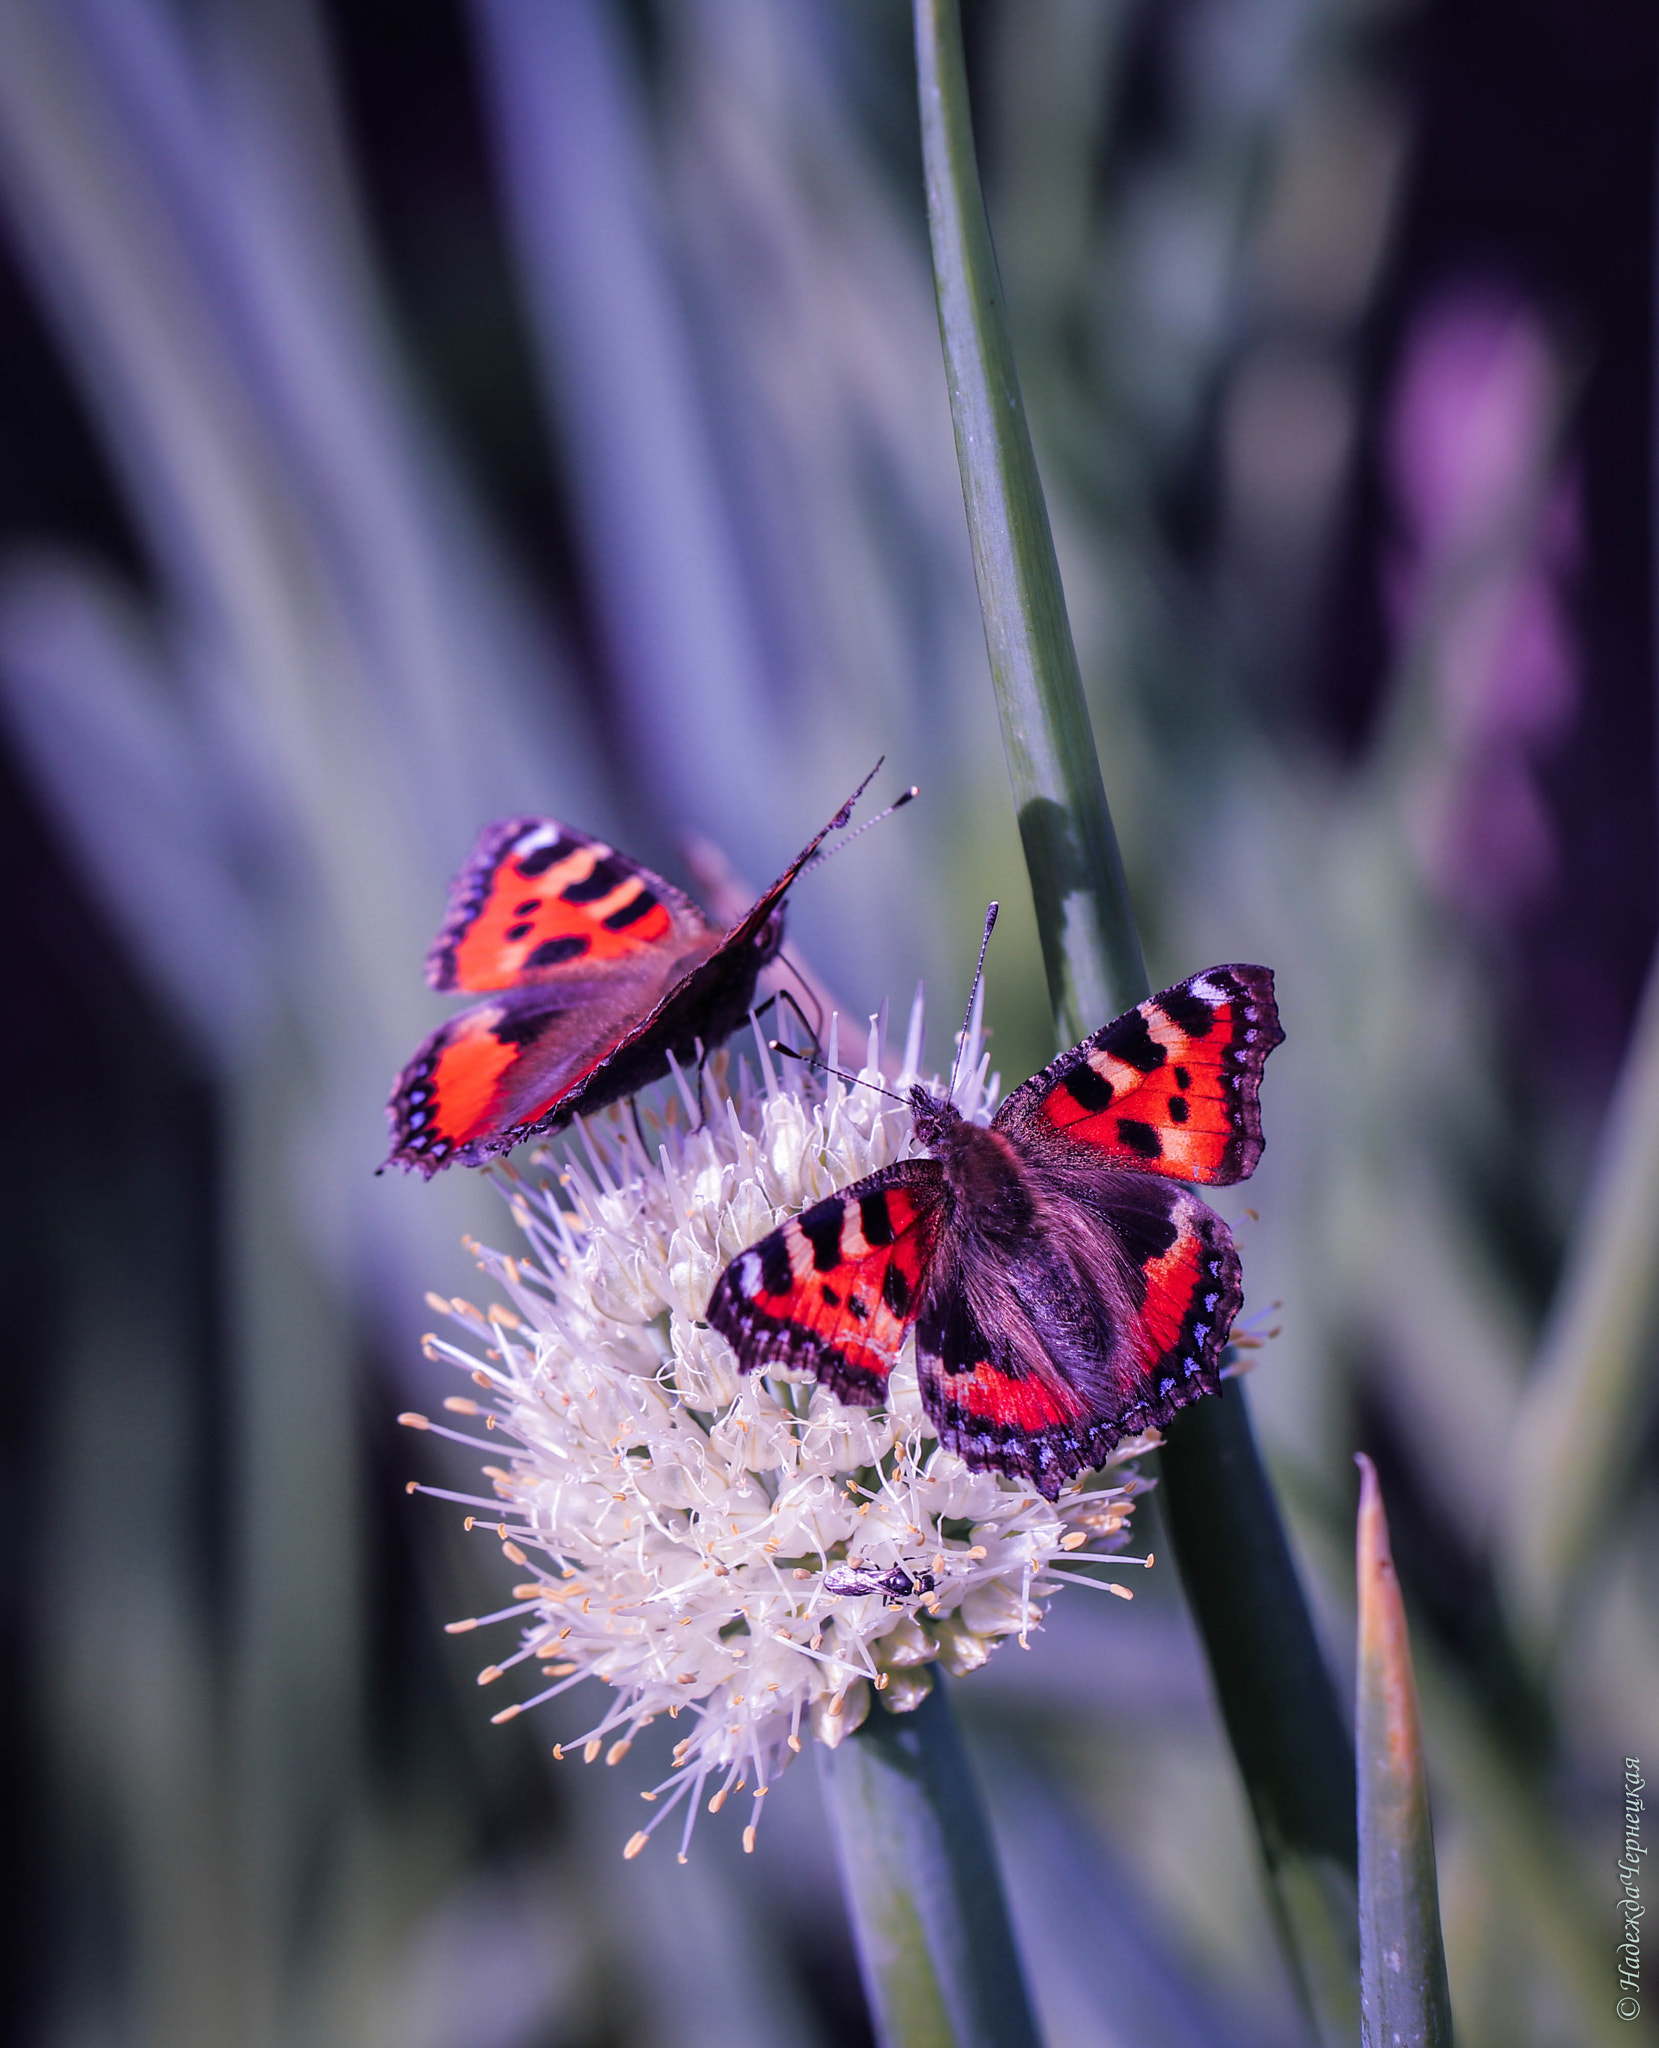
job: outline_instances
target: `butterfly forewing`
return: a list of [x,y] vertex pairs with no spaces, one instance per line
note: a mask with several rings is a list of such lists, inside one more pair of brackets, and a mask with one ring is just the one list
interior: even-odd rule
[[1258,1092],[1265,1058],[1282,1038],[1270,969],[1235,964],[1209,969],[1150,998],[1067,1052],[1009,1096],[995,1122],[1039,1142],[1047,1135],[1084,1147],[1117,1164],[1203,1184],[1227,1184],[1249,1177],[1263,1150]]
[[731,1261],[709,1302],[708,1321],[732,1344],[743,1372],[776,1368],[810,1370],[844,1401],[869,1407],[880,1402],[906,1332],[919,1307],[943,1216],[943,1170],[932,1160],[910,1160],[883,1170],[808,1208]]
[[427,981],[434,989],[491,992],[557,981],[588,982],[618,963],[634,966],[653,960],[660,988],[690,952],[713,947],[719,935],[695,904],[653,872],[602,842],[552,818],[518,817],[487,827],[452,885],[446,916],[426,962]]

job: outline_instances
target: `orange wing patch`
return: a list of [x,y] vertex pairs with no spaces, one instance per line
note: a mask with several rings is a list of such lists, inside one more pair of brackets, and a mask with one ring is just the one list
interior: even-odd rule
[[735,1258],[722,1275],[710,1303],[707,1320],[731,1342],[744,1372],[774,1368],[810,1370],[845,1402],[876,1406],[920,1303],[941,1219],[942,1169],[925,1159],[889,1168],[811,1207]]
[[494,1030],[505,1014],[505,1005],[489,1004],[463,1013],[434,1032],[399,1076],[388,1107],[394,1130],[394,1147],[389,1160],[414,1167],[428,1178],[473,1138],[493,1127],[510,1072],[521,1056],[521,1047]]
[[555,994],[506,996],[463,1012],[430,1035],[397,1079],[388,1107],[395,1141],[389,1159],[428,1177],[454,1159],[475,1165],[528,1135],[596,1064],[587,1039],[572,1032],[562,996]]
[[1043,1119],[1053,1128],[1123,1164],[1203,1184],[1226,1184],[1250,1175],[1262,1152],[1258,1086],[1266,1056],[1282,1040],[1269,969],[1236,965],[1212,969],[1147,1000],[1056,1061],[1031,1084]]
[[949,1402],[980,1427],[1029,1435],[1076,1423],[1086,1412],[1085,1404],[1056,1375],[1047,1379],[1035,1375],[1016,1377],[980,1360],[969,1373],[943,1373],[943,1391]]
[[1221,1353],[1243,1301],[1237,1256],[1221,1221],[1192,1196],[1177,1196],[1170,1212],[1175,1238],[1166,1251],[1140,1268],[1146,1289],[1137,1331],[1142,1364],[1147,1377],[1146,1396],[1158,1420],[1167,1419],[1168,1408],[1190,1399],[1196,1381],[1203,1391],[1213,1391]]
[[696,937],[714,932],[695,905],[648,870],[599,841],[550,819],[516,818],[488,828],[453,885],[445,923],[427,961],[427,979],[435,987],[489,992],[573,977],[663,946],[666,968]]

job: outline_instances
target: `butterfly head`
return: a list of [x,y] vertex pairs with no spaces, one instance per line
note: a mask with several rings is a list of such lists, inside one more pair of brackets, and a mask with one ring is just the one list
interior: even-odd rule
[[908,1099],[916,1140],[935,1156],[951,1148],[958,1129],[965,1125],[965,1120],[948,1096],[937,1093],[917,1083],[909,1088]]
[[1001,1131],[979,1125],[963,1115],[949,1098],[918,1086],[911,1089],[910,1104],[916,1138],[941,1164],[952,1199],[972,1220],[976,1234],[989,1242],[1014,1242],[1030,1229],[1034,1212],[1033,1193],[1018,1151]]

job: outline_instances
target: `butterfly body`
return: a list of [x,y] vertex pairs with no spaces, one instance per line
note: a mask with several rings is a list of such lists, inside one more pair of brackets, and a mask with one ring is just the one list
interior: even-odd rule
[[521,1142],[631,1095],[729,1037],[750,1014],[759,975],[783,946],[786,892],[830,832],[845,823],[859,791],[729,930],[713,924],[690,898],[625,854],[555,819],[517,816],[486,827],[452,886],[446,918],[425,964],[429,986],[489,996],[433,1031],[399,1075],[387,1107],[394,1142],[388,1161],[428,1177],[452,1163],[479,1166]]
[[1183,1182],[1239,1180],[1252,1171],[1262,1147],[1257,1092],[1264,1058],[1281,1039],[1268,970],[1235,965],[1212,969],[1140,1005],[1012,1092],[988,1128],[966,1120],[948,1099],[918,1086],[908,1096],[917,1144],[930,1156],[903,1161],[814,1206],[732,1261],[715,1287],[708,1320],[732,1342],[743,1370],[804,1366],[848,1402],[878,1404],[904,1338],[913,1326],[922,1399],[941,1443],[974,1466],[1024,1478],[1050,1499],[1070,1477],[1103,1464],[1114,1445],[1218,1387],[1221,1351],[1243,1298],[1239,1264],[1226,1227]]

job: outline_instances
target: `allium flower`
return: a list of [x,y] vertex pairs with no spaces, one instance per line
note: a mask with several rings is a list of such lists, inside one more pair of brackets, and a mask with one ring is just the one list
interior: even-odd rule
[[[494,1530],[519,1577],[510,1607],[451,1629],[522,1620],[518,1648],[479,1674],[482,1684],[529,1665],[546,1681],[493,1717],[501,1722],[595,1676],[613,1688],[610,1702],[579,1745],[587,1760],[620,1761],[636,1732],[663,1714],[687,1723],[650,1824],[627,1842],[628,1856],[683,1802],[682,1861],[706,1786],[715,1811],[732,1791],[752,1787],[748,1848],[770,1780],[801,1746],[803,1728],[833,1747],[862,1722],[876,1697],[889,1712],[914,1708],[932,1687],[932,1664],[956,1675],[977,1668],[1006,1636],[1026,1637],[1071,1566],[1113,1560],[1142,1482],[1132,1470],[1092,1477],[1054,1503],[998,1474],[976,1473],[933,1440],[909,1355],[892,1374],[886,1409],[857,1409],[798,1377],[741,1377],[727,1343],[700,1319],[726,1262],[790,1214],[909,1152],[910,1112],[881,1088],[881,1024],[875,1021],[859,1086],[790,1063],[781,1076],[757,1030],[760,1074],[721,1053],[709,1063],[714,1107],[703,1121],[689,1089],[656,1121],[654,1163],[625,1111],[594,1120],[536,1182],[505,1169],[503,1178],[528,1257],[472,1249],[511,1307],[429,1299],[476,1340],[477,1353],[432,1336],[429,1348],[467,1371],[483,1398],[451,1397],[448,1410],[483,1418],[495,1444],[448,1428],[438,1432],[495,1453],[492,1500],[421,1488],[476,1509],[467,1526]],[[987,1121],[996,1097],[974,1017],[954,1098],[965,1115]],[[899,1085],[915,1077],[923,1026],[918,993]],[[1114,1466],[1157,1438],[1122,1446]]]

